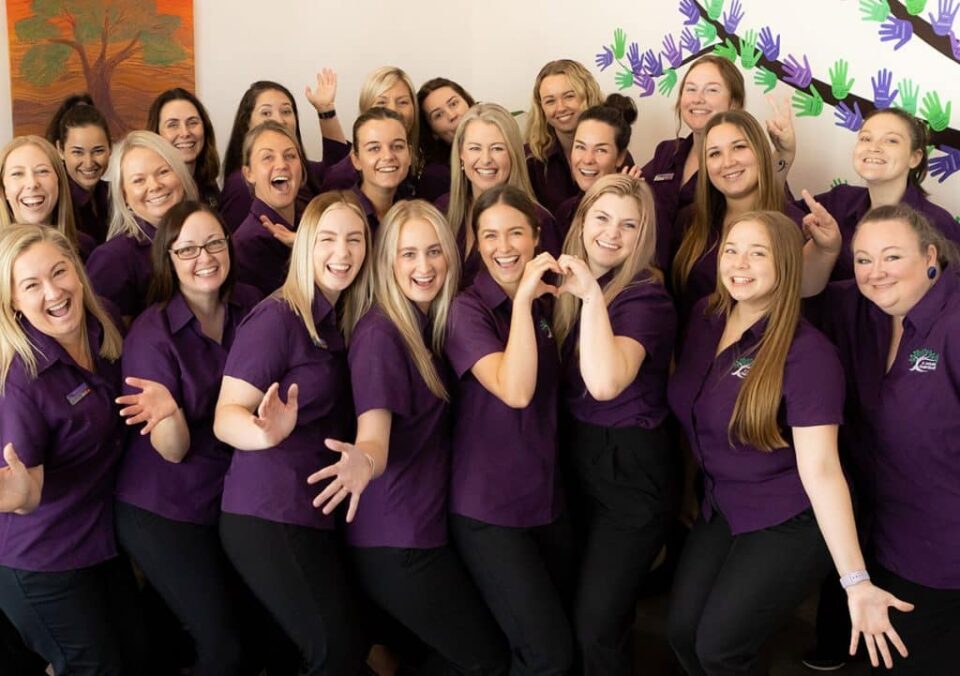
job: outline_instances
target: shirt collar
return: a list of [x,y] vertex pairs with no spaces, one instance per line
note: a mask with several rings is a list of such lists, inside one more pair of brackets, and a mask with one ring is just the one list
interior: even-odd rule
[[363,210],[367,217],[371,222],[376,221],[376,212],[371,200],[363,193],[359,184],[355,184],[351,189],[359,201]]
[[138,245],[144,247],[149,247],[151,246],[156,234],[156,227],[138,216],[134,215],[134,219],[138,227],[148,239],[144,242],[138,242]]
[[[195,316],[182,292],[178,290],[167,304],[164,310],[171,332],[176,334],[193,321]],[[226,299],[225,304],[230,308],[235,308],[240,305],[233,298],[233,293]]]
[[272,222],[277,225],[281,225],[291,231],[296,230],[288,221],[270,206],[258,198],[254,198],[251,204],[250,212],[259,219],[262,216],[266,216]]
[[313,301],[311,307],[314,324],[318,326],[324,322],[329,315],[334,314],[333,318],[334,324],[336,319],[333,306],[328,301],[322,292],[317,288],[315,288]]
[[85,189],[76,182],[73,178],[68,176],[68,180],[71,198],[73,205],[77,207],[84,207],[92,198],[93,194]]
[[957,274],[949,268],[945,268],[934,284],[910,310],[905,317],[905,321],[910,323],[919,335],[925,337],[935,323],[943,314],[944,309],[956,292],[959,282]]
[[[69,364],[76,364],[56,339],[42,332],[36,328],[24,317],[21,322],[24,331],[29,341],[34,348],[37,358],[37,374],[41,373],[51,367],[55,362],[59,361]],[[103,329],[99,322],[89,312],[85,314],[85,320],[89,347],[95,361],[98,357],[99,351],[102,340]]]
[[510,300],[505,291],[493,279],[485,265],[477,274],[474,282],[473,287],[484,304],[491,310],[495,309],[505,302]]

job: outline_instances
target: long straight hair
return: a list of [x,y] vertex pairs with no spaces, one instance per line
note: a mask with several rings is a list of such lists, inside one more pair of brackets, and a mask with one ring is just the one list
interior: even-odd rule
[[[754,211],[741,215],[724,228],[718,258],[722,255],[722,243],[736,224],[747,221],[754,221],[764,225],[771,242],[771,255],[776,275],[774,285],[770,292],[771,301],[766,313],[767,324],[762,337],[754,349],[754,361],[739,391],[728,427],[728,437],[766,452],[788,446],[777,420],[783,391],[784,370],[791,345],[800,319],[803,237],[800,230],[790,218],[778,211]],[[718,266],[717,290],[708,299],[708,310],[729,317],[735,303],[721,280]]]
[[[373,293],[375,301],[389,320],[396,326],[411,356],[418,371],[432,393],[439,398],[449,402],[449,395],[433,361],[434,356],[442,358],[449,310],[450,306],[459,286],[459,256],[454,237],[441,213],[432,205],[422,200],[400,201],[391,207],[378,229],[375,249],[376,255],[373,273]],[[425,343],[417,316],[417,310],[398,285],[395,275],[395,267],[402,228],[408,223],[418,219],[428,222],[434,229],[447,264],[446,277],[442,287],[430,305],[428,316],[431,327],[431,345]]]

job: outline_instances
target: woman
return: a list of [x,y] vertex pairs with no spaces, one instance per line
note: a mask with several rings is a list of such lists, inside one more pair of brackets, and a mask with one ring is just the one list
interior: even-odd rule
[[205,202],[184,202],[171,208],[160,222],[151,252],[154,273],[150,292],[152,303],[133,324],[125,342],[122,367],[126,385],[120,412],[130,426],[144,422],[139,434],[128,435],[116,487],[117,538],[193,638],[197,656],[193,674],[239,674],[244,663],[238,629],[234,584],[217,532],[223,479],[230,461],[230,449],[214,438],[212,426],[216,394],[223,372],[223,366],[241,320],[262,296],[252,287],[234,284],[229,240],[219,218]]
[[178,152],[162,137],[149,131],[135,131],[129,133],[113,152],[107,180],[114,186],[111,192],[112,212],[107,242],[97,248],[89,258],[87,266],[91,281],[98,294],[107,298],[117,306],[127,324],[145,308],[152,272],[150,249],[158,224],[169,209],[185,200],[198,200],[197,189]]
[[637,108],[631,99],[618,94],[610,94],[601,105],[589,108],[581,114],[575,131],[570,158],[572,176],[579,189],[577,193],[560,204],[554,213],[561,238],[565,238],[584,193],[603,176],[622,171],[629,172],[631,176],[639,177],[640,169],[632,166],[627,168],[629,153],[628,149],[632,132],[631,126],[637,118]]
[[66,169],[77,230],[87,234],[98,244],[105,242],[109,217],[110,194],[108,182],[101,180],[108,167],[112,143],[111,135],[107,121],[87,94],[69,96],[62,104],[51,120],[46,136],[47,140],[55,145]]
[[334,479],[313,503],[330,513],[345,496],[341,487],[350,493],[346,533],[354,565],[364,591],[379,606],[433,649],[453,672],[468,674],[507,674],[508,654],[500,632],[454,550],[447,543],[447,498],[450,451],[450,378],[442,357],[449,307],[458,287],[459,263],[453,236],[439,211],[424,201],[412,201],[393,206],[379,228],[373,272],[375,305],[359,322],[350,342],[349,357],[353,395],[358,417],[355,443],[327,439],[327,446],[340,454],[340,460],[314,474],[309,480]]
[[558,264],[565,276],[554,319],[554,330],[563,361],[562,394],[568,422],[561,437],[576,489],[572,498],[580,526],[580,572],[575,600],[574,627],[585,674],[628,675],[635,673],[630,639],[640,583],[660,550],[669,521],[673,448],[664,426],[668,414],[666,386],[676,327],[676,313],[658,272],[652,266],[656,232],[652,194],[642,181],[615,173],[597,180],[582,199]]
[[677,297],[681,326],[685,325],[691,310],[698,300],[710,294],[716,283],[716,250],[720,235],[725,226],[744,213],[755,210],[783,211],[799,225],[802,220],[802,212],[791,204],[785,203],[782,183],[777,180],[771,148],[758,122],[747,111],[731,110],[714,115],[703,127],[703,140],[700,150],[700,163],[706,170],[709,180],[697,182],[695,202],[679,215],[667,245],[658,244],[658,262],[662,267],[672,265],[673,293]]
[[224,483],[220,522],[221,538],[228,557],[250,588],[300,650],[308,674],[356,674],[364,659],[364,646],[358,631],[357,608],[347,578],[332,517],[311,506],[315,493],[306,480],[318,468],[335,462],[334,452],[321,449],[319,440],[348,438],[353,421],[346,343],[367,303],[369,284],[366,257],[371,237],[360,206],[352,193],[332,192],[313,199],[304,214],[292,249],[290,270],[282,287],[254,309],[240,326],[228,356],[214,419],[214,434],[235,449]]
[[526,132],[527,167],[537,200],[553,213],[562,202],[577,194],[577,187],[571,173],[570,159],[574,135],[581,112],[602,103],[603,95],[593,75],[580,63],[566,58],[546,63],[537,75],[534,85]]
[[561,272],[551,253],[536,254],[540,227],[533,201],[519,188],[502,184],[483,193],[475,205],[471,222],[483,265],[471,287],[458,296],[451,307],[445,352],[455,371],[457,411],[453,435],[453,458],[450,488],[450,529],[463,558],[512,649],[511,673],[565,674],[573,667],[573,644],[567,610],[573,575],[573,541],[568,520],[562,514],[561,482],[557,464],[557,400],[559,384],[559,358],[542,295],[556,293],[556,288],[541,281],[546,272]]
[[220,170],[220,160],[216,145],[215,132],[205,107],[193,93],[178,87],[163,92],[154,100],[148,112],[147,129],[164,137],[178,150],[197,187],[200,199],[215,209],[219,208],[220,190],[217,182]]
[[297,203],[305,177],[304,161],[296,138],[288,128],[274,121],[266,121],[251,129],[244,140],[242,173],[254,197],[249,213],[237,229],[233,239],[236,256],[237,274],[240,281],[255,287],[264,295],[268,295],[281,286],[286,277],[290,252],[298,221]]
[[459,84],[449,79],[438,77],[425,82],[417,92],[417,103],[419,107],[419,130],[420,146],[419,155],[423,163],[416,192],[419,198],[432,202],[450,191],[451,165],[451,147],[456,130],[468,110],[476,103],[472,96]]
[[398,191],[407,179],[411,168],[411,148],[403,119],[390,109],[374,107],[358,117],[353,126],[353,143],[350,158],[359,175],[358,182],[351,188],[363,207],[372,232],[375,236],[381,220],[396,200]]
[[[463,263],[461,287],[468,287],[481,267],[471,216],[474,205],[484,192],[497,186],[508,184],[522,190],[533,201],[534,195],[523,159],[519,128],[513,116],[500,105],[484,103],[472,107],[461,122],[454,136],[453,147],[459,159],[459,168],[451,168],[451,192],[435,201],[437,208],[446,213],[447,220],[456,236]],[[554,218],[545,208],[534,202],[539,226],[539,242],[541,249],[554,256],[559,255],[562,243],[557,232]]]
[[16,223],[28,223],[53,227],[62,233],[78,251],[82,260],[86,260],[96,245],[92,237],[76,230],[70,192],[65,189],[68,184],[67,174],[55,148],[42,137],[29,135],[14,138],[0,150],[0,228]]
[[825,331],[839,348],[842,363],[846,365],[849,396],[847,441],[851,448],[852,469],[863,506],[863,522],[870,524],[870,539],[874,562],[870,570],[876,582],[917,607],[911,613],[893,615],[892,623],[911,650],[908,658],[895,664],[892,674],[949,674],[955,666],[954,648],[960,638],[960,549],[960,521],[951,505],[958,485],[957,446],[960,380],[953,346],[960,335],[960,291],[957,274],[960,264],[955,246],[920,213],[903,203],[873,208],[860,223],[849,246],[853,253],[855,279],[830,284],[826,293]]
[[803,236],[795,224],[779,212],[744,213],[724,228],[719,249],[716,292],[694,308],[684,349],[668,387],[669,405],[681,423],[705,479],[701,510],[684,547],[674,581],[668,628],[671,644],[687,674],[754,674],[759,650],[778,625],[785,621],[827,571],[831,555],[847,595],[853,627],[850,650],[855,650],[862,632],[874,666],[879,652],[889,667],[888,639],[903,656],[907,650],[887,618],[888,606],[907,612],[913,607],[870,583],[859,546],[849,493],[837,453],[837,428],[843,415],[843,374],[833,346],[800,316]]
[[122,451],[122,430],[113,405],[120,388],[120,357],[122,340],[112,318],[97,299],[69,240],[54,228],[20,224],[0,229],[0,437],[4,446],[0,482],[0,609],[11,620],[29,647],[52,665],[55,673],[146,673],[141,659],[142,637],[134,604],[135,588],[131,568],[117,556],[113,519],[113,476]]

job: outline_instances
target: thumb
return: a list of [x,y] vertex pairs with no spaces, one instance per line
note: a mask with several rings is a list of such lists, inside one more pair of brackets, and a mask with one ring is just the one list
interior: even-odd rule
[[914,610],[915,606],[908,602],[903,601],[898,598],[894,597],[891,605],[896,609],[902,612],[910,612]]
[[348,450],[352,446],[348,443],[333,439],[328,438],[324,440],[325,446],[329,449],[334,451],[338,453],[342,453]]
[[296,408],[298,403],[298,386],[296,383],[292,383],[288,389],[287,400],[286,404],[289,408],[291,406]]
[[23,463],[21,462],[12,442],[8,442],[3,449],[3,458],[12,471],[20,471],[23,467]]

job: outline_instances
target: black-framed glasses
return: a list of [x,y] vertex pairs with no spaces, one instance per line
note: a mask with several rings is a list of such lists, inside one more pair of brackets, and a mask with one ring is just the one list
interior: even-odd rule
[[182,260],[189,260],[199,257],[201,250],[205,250],[209,254],[215,254],[224,251],[227,247],[228,237],[227,236],[209,241],[202,245],[190,245],[174,249],[169,249],[169,252],[173,254]]

